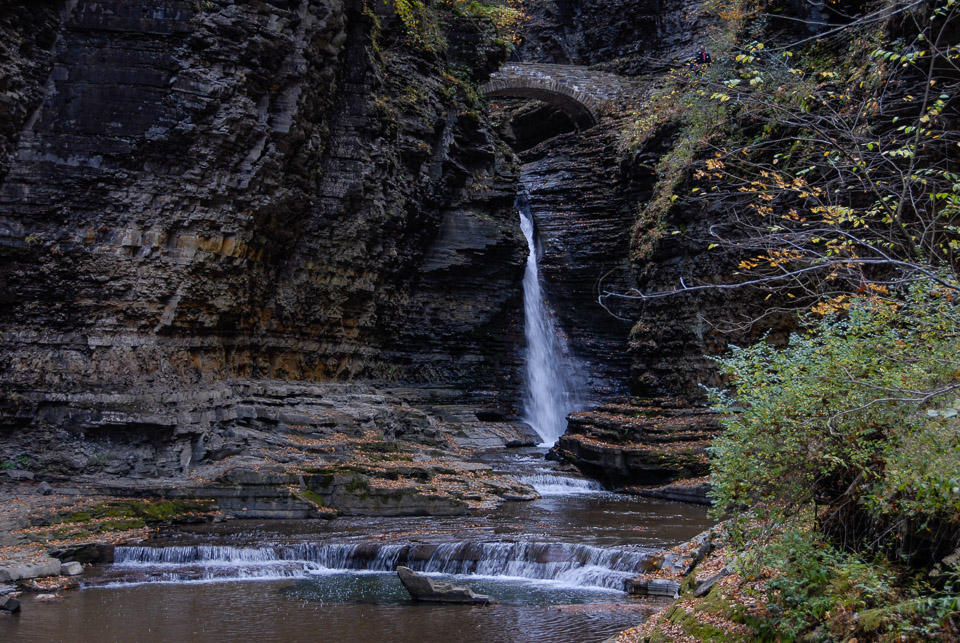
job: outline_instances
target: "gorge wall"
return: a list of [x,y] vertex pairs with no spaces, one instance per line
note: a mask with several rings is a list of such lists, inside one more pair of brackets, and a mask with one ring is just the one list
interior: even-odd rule
[[444,71],[450,63],[481,78],[499,64],[504,52],[493,43],[491,25],[467,19],[444,27],[457,34],[445,56],[409,45],[390,7],[353,0],[251,2],[91,2],[3,3],[0,156],[0,306],[0,363],[5,423],[17,425],[42,407],[102,394],[150,395],[201,388],[231,378],[391,380],[491,391],[492,401],[509,405],[517,390],[515,347],[522,336],[519,287],[525,252],[513,205],[517,171],[511,152],[493,136],[459,79]]
[[[11,436],[24,427],[96,431],[112,426],[195,432],[237,421],[237,406],[253,382],[359,381],[421,391],[408,395],[469,404],[488,420],[513,416],[519,398],[522,342],[521,280],[526,251],[514,205],[522,161],[527,191],[545,249],[542,268],[553,305],[577,355],[585,362],[594,399],[631,392],[696,396],[711,340],[698,330],[701,299],[654,309],[620,301],[610,313],[596,302],[602,289],[626,291],[643,275],[672,281],[690,248],[682,238],[662,246],[650,266],[630,265],[630,231],[638,204],[650,198],[657,177],[653,167],[672,141],[659,137],[630,159],[618,148],[623,116],[614,109],[595,129],[580,133],[544,107],[523,107],[497,134],[474,90],[507,56],[489,20],[468,13],[444,12],[437,25],[438,43],[417,39],[388,3],[345,0],[102,2],[48,0],[28,4],[0,0],[0,303],[0,426]],[[535,4],[519,53],[537,60],[592,64],[631,75],[651,69],[644,61],[684,56],[706,24],[690,3],[656,7],[645,0],[573,3],[550,0]],[[523,151],[519,160],[503,140]]]
[[[730,216],[720,208],[678,207],[668,210],[663,223],[665,232],[647,256],[634,257],[632,238],[639,207],[653,199],[658,180],[657,164],[673,143],[673,132],[669,127],[649,138],[636,152],[623,152],[620,134],[626,123],[621,115],[611,115],[589,131],[560,134],[522,153],[525,189],[538,224],[544,252],[540,264],[549,299],[574,352],[582,362],[594,401],[629,394],[645,397],[679,397],[698,402],[706,396],[701,384],[720,385],[715,365],[708,356],[721,354],[730,344],[751,344],[771,329],[775,339],[793,327],[785,315],[763,314],[763,295],[738,291],[702,291],[643,301],[630,296],[637,288],[645,292],[669,292],[690,279],[733,280],[739,259],[729,250],[711,249],[710,227],[730,221]],[[525,117],[524,109],[515,114],[514,122]]]
[[[523,190],[536,221],[542,249],[540,269],[550,303],[573,351],[583,369],[593,401],[627,393],[630,368],[627,340],[631,326],[630,317],[618,318],[603,308],[597,298],[599,285],[626,289],[633,285],[633,270],[629,260],[629,231],[635,212],[635,186],[619,170],[615,148],[617,135],[602,125],[588,131],[562,134],[523,154]],[[621,313],[630,313],[621,306]]]
[[631,77],[635,94],[625,96],[591,129],[580,133],[563,113],[542,104],[505,103],[497,115],[502,137],[521,151],[531,207],[537,218],[544,247],[542,269],[551,301],[577,355],[583,358],[596,392],[630,393],[645,397],[680,397],[702,402],[705,394],[700,384],[719,385],[715,366],[707,356],[722,353],[730,343],[752,343],[772,327],[781,332],[785,319],[769,317],[764,324],[751,324],[764,302],[740,292],[703,292],[647,301],[613,296],[598,301],[604,293],[628,294],[636,287],[648,293],[676,289],[682,280],[701,277],[716,281],[732,279],[739,259],[728,252],[710,249],[709,227],[731,220],[720,207],[684,207],[681,203],[666,212],[663,225],[665,232],[649,253],[637,257],[631,240],[640,210],[654,198],[660,176],[657,165],[676,143],[678,127],[668,123],[655,131],[634,150],[627,149],[625,134],[645,97],[664,82],[663,72],[674,62],[692,56],[699,42],[709,43],[715,20],[698,2],[658,3],[638,0],[611,2],[549,0],[535,4],[518,52],[521,59],[595,66]]
[[584,65],[597,65],[631,75],[666,69],[673,58],[686,52],[692,53],[698,43],[708,37],[707,22],[704,18],[700,0],[680,0],[672,3],[662,0],[539,0],[531,8],[531,19],[524,27],[524,39],[517,52],[521,60]]

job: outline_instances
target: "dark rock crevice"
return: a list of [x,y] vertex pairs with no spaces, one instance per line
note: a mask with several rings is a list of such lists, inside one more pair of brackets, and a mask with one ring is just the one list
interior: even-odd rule
[[633,269],[629,261],[630,230],[633,220],[638,186],[618,161],[616,128],[609,120],[585,132],[561,134],[523,153],[523,188],[536,222],[541,244],[540,268],[547,298],[572,351],[584,366],[590,390],[588,396],[596,400],[627,393],[630,362],[627,340],[630,328],[629,310],[621,306],[620,318],[597,303],[602,288],[627,289],[633,284]]

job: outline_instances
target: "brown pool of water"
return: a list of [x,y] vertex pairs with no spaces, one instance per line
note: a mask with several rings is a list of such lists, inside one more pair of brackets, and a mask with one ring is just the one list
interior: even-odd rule
[[39,603],[27,597],[21,616],[0,618],[0,640],[28,643],[50,641],[98,643],[244,641],[270,642],[403,643],[519,643],[528,642],[579,643],[600,642],[622,629],[643,621],[658,606],[638,604],[615,605],[609,602],[586,605],[500,605],[480,607],[390,601],[383,603],[334,603],[304,599],[289,590],[294,582],[268,582],[189,585],[147,585],[110,589],[96,589],[74,592],[58,603]]

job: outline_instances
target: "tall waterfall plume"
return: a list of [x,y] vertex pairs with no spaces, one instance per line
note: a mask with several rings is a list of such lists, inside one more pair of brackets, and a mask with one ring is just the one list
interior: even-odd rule
[[546,304],[540,281],[533,217],[525,198],[518,199],[521,228],[528,243],[529,251],[523,282],[525,323],[526,357],[523,398],[524,421],[530,424],[542,440],[541,446],[553,446],[566,429],[566,416],[582,407],[575,382],[574,367],[555,321]]

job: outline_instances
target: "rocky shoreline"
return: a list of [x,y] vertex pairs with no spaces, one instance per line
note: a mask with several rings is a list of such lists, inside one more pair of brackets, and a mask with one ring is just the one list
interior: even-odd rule
[[[0,582],[19,583],[20,588],[40,590],[70,587],[69,577],[37,583],[35,579],[60,577],[62,563],[109,563],[113,545],[141,540],[162,525],[237,518],[332,518],[338,516],[464,515],[473,510],[493,508],[501,502],[537,499],[535,489],[474,460],[475,454],[483,449],[533,445],[539,440],[526,425],[506,420],[481,408],[453,403],[445,391],[384,390],[353,384],[300,385],[260,382],[235,384],[232,390],[245,393],[229,400],[222,398],[210,415],[216,419],[199,435],[187,431],[171,417],[171,431],[153,434],[148,450],[140,440],[106,440],[103,431],[67,436],[39,431],[0,443],[0,543]],[[57,449],[44,448],[58,437]],[[109,421],[120,422],[118,412]]]

